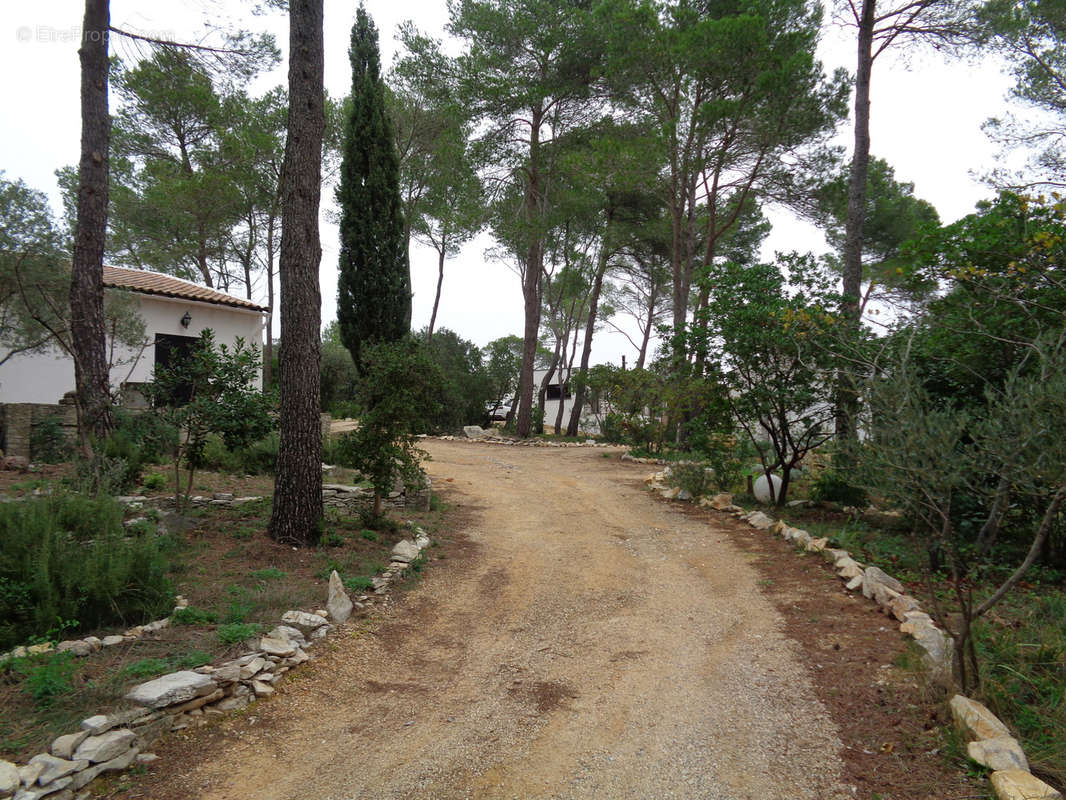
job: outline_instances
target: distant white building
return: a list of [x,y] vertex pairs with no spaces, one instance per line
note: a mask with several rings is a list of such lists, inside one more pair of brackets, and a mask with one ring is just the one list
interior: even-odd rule
[[[113,389],[126,391],[136,403],[138,385],[151,381],[156,364],[167,364],[181,357],[207,328],[213,329],[217,343],[231,346],[238,338],[262,348],[266,309],[247,300],[177,278],[152,272],[104,266],[104,290],[127,290],[137,300],[137,311],[145,325],[146,338],[140,347],[132,348],[116,343],[112,359],[111,382]],[[0,403],[27,403],[54,404],[75,388],[73,360],[58,347],[44,352],[18,354],[0,366]]]
[[[571,382],[571,372],[565,368],[554,370],[550,383],[546,387],[544,406],[544,424],[546,432],[553,432],[560,405],[563,409],[561,432],[565,432],[576,399]],[[599,423],[593,405],[593,400],[590,393],[586,393],[586,400],[579,423],[579,432],[595,434],[599,432]],[[538,392],[547,373],[548,369],[536,369],[533,374],[533,401],[536,405]]]

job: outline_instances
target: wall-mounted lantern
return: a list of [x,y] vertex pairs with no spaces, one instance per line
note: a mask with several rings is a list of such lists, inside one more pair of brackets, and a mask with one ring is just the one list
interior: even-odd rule
[[191,320],[191,315],[187,311],[180,320],[182,327],[187,329],[189,327]]

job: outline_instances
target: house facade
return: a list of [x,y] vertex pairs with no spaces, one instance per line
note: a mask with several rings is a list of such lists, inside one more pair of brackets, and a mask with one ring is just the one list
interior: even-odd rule
[[[564,367],[555,370],[546,388],[544,404],[544,421],[545,431],[552,432],[561,406],[562,408],[561,431],[565,432],[576,398],[571,382],[570,370]],[[599,434],[599,422],[592,406],[592,398],[586,398],[586,406],[582,410],[579,425],[579,433]],[[533,375],[533,401],[536,405],[537,396],[548,370],[538,368]]]
[[[230,346],[238,339],[262,347],[266,309],[247,300],[177,278],[152,272],[104,266],[105,291],[128,291],[135,300],[137,312],[145,325],[145,340],[137,347],[109,342],[112,389],[121,393],[125,402],[138,406],[142,400],[137,387],[151,380],[157,363],[164,364],[180,357],[206,328],[213,329],[217,343]],[[46,351],[16,355],[0,367],[0,404],[55,404],[75,388],[74,367],[71,357],[58,347]]]

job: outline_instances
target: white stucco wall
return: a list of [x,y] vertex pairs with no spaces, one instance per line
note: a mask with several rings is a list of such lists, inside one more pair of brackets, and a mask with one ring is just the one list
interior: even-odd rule
[[[143,350],[116,347],[111,377],[113,390],[125,382],[140,383],[151,380],[155,357],[154,336],[158,334],[198,337],[205,328],[214,329],[216,343],[232,345],[238,336],[262,349],[264,318],[261,312],[187,300],[158,297],[134,293],[138,301],[140,315],[145,323],[147,343]],[[15,356],[0,367],[0,403],[56,403],[65,393],[74,389],[74,369],[72,360],[62,351],[54,350],[48,352]],[[188,328],[183,328],[180,321],[186,311],[192,317]]]

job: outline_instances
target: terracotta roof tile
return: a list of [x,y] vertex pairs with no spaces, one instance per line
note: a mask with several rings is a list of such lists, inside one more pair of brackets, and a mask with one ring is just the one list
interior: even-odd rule
[[103,282],[105,287],[126,289],[151,295],[193,300],[262,312],[269,310],[248,300],[240,298],[178,278],[149,271],[114,267],[104,265],[103,270]]

